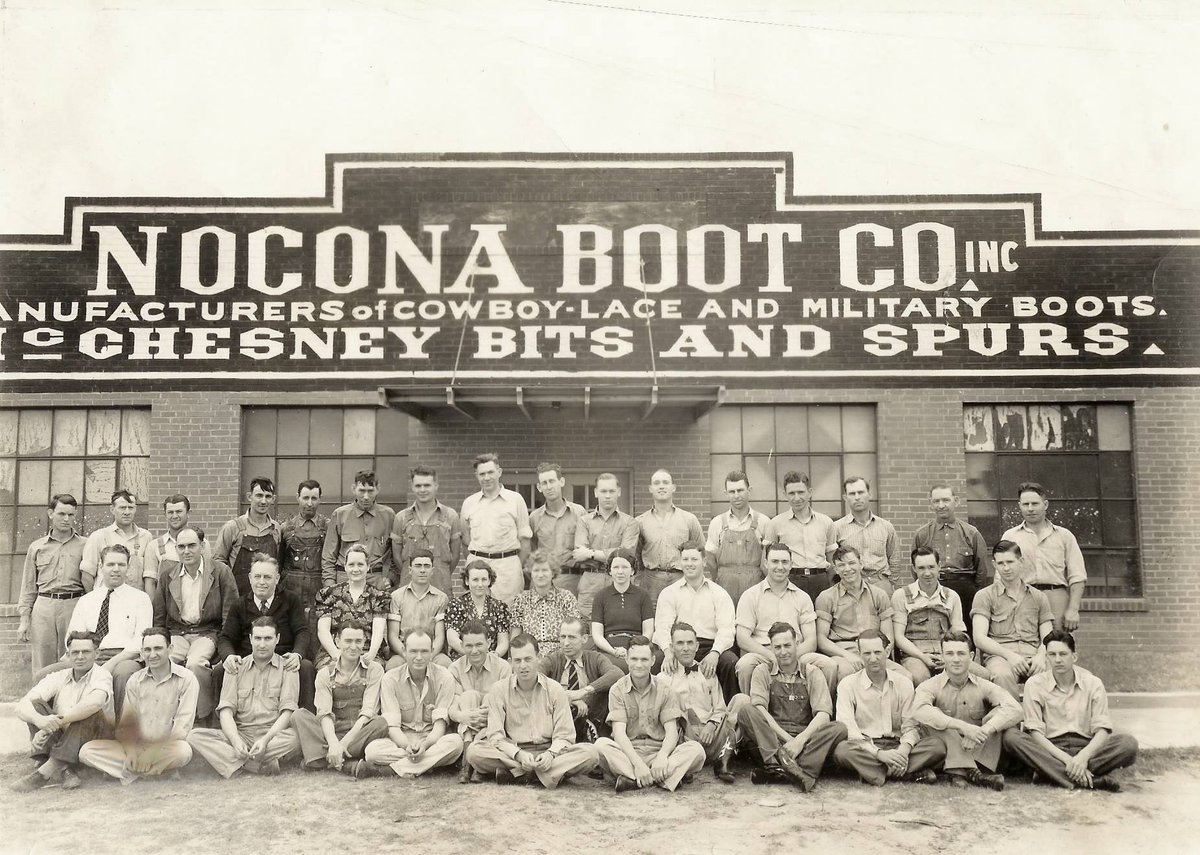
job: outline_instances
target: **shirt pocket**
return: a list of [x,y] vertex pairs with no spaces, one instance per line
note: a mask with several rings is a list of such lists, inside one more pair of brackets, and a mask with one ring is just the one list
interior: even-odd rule
[[991,628],[991,633],[997,635],[1011,635],[1016,628],[1016,621],[1017,609],[1015,605],[1005,604],[1000,606],[993,605],[990,618]]

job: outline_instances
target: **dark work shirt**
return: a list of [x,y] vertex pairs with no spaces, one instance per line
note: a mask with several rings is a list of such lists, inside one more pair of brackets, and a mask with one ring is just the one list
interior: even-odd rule
[[641,635],[643,620],[654,619],[655,613],[654,605],[647,591],[635,585],[631,584],[624,593],[617,592],[614,586],[610,585],[594,596],[591,622],[603,624],[606,635],[617,632],[632,632]]

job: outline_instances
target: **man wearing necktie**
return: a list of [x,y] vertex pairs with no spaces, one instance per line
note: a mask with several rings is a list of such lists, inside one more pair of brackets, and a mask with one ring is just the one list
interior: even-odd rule
[[[98,556],[100,576],[103,584],[80,598],[68,626],[68,632],[88,632],[94,634],[98,650],[95,663],[112,675],[115,715],[120,716],[125,686],[130,676],[143,667],[139,657],[143,631],[152,625],[153,607],[150,597],[143,591],[128,584],[126,577],[131,556],[125,545],[115,544],[101,550]],[[71,667],[71,662],[65,659],[39,672],[39,679],[47,674]]]
[[572,712],[578,742],[595,742],[598,736],[607,734],[608,692],[612,685],[623,676],[623,672],[607,657],[595,650],[584,650],[584,626],[582,620],[573,616],[562,622],[559,633],[560,649],[542,658],[539,667],[544,675],[559,682],[566,689]]

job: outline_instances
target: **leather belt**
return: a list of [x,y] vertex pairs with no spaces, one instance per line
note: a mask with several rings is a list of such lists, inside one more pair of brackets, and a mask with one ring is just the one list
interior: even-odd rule
[[1031,586],[1036,589],[1042,591],[1060,589],[1068,589],[1068,585],[1062,584],[1034,583]]
[[84,592],[80,591],[81,592],[61,593],[39,593],[37,596],[54,600],[70,600],[79,598],[84,596]]
[[498,560],[519,555],[520,550],[512,550],[500,552],[488,552],[472,549],[468,549],[469,553],[480,557],[492,560]]
[[828,574],[829,570],[826,568],[792,568],[791,573],[797,574],[805,577],[818,575],[819,574]]

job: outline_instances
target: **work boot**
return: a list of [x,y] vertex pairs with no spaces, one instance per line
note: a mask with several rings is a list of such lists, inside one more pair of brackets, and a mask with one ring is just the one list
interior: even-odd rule
[[1005,780],[1003,774],[989,773],[976,768],[967,772],[966,780],[973,785],[978,787],[991,789],[997,791],[1002,791],[1005,786]]
[[627,791],[639,789],[639,787],[635,780],[622,775],[618,775],[615,784],[615,793],[622,793]]
[[1120,783],[1106,776],[1093,777],[1092,789],[1116,793],[1121,791],[1121,787]]
[[783,783],[788,783],[789,779],[778,766],[773,766],[758,767],[754,768],[751,773],[751,783],[757,785],[761,785]]
[[717,758],[714,768],[714,773],[717,779],[730,784],[734,783],[736,779],[730,767],[733,752],[727,752]]

